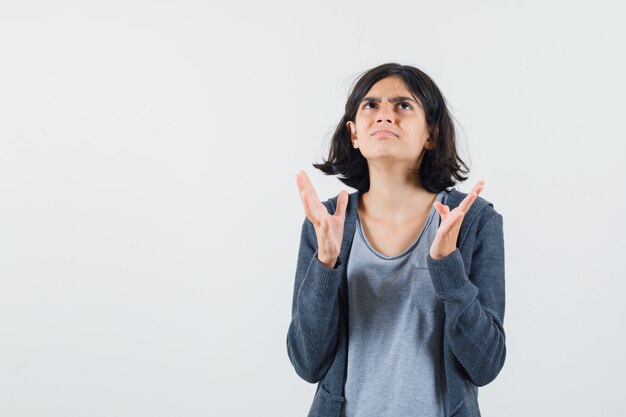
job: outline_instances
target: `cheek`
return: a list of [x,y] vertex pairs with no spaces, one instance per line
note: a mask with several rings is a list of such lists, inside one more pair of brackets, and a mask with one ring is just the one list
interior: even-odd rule
[[356,127],[358,133],[364,133],[367,129],[368,123],[364,120],[362,119],[357,122]]

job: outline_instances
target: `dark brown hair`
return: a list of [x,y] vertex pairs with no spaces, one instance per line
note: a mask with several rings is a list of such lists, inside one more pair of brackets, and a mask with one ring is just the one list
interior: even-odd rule
[[357,80],[346,102],[344,115],[335,130],[331,142],[328,159],[320,164],[313,162],[313,166],[328,175],[339,175],[339,180],[363,193],[369,190],[370,183],[367,161],[360,151],[352,146],[350,132],[346,125],[348,121],[354,121],[361,101],[374,84],[384,78],[391,76],[399,76],[420,103],[425,114],[431,137],[434,141],[434,149],[425,151],[419,168],[414,170],[424,187],[431,192],[439,192],[467,179],[468,167],[457,154],[455,136],[455,129],[443,95],[433,80],[426,74],[415,67],[393,63],[386,63],[364,72]]

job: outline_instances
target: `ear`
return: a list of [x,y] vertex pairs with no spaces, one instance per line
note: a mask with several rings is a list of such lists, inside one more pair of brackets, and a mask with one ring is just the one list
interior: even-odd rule
[[430,136],[428,136],[426,141],[424,145],[425,149],[430,150],[434,149],[434,142]]
[[351,136],[351,140],[354,140],[356,136],[356,127],[354,122],[352,121],[347,121],[346,126]]
[[356,134],[356,126],[354,122],[353,121],[349,121],[345,124],[350,134],[351,140],[352,143],[354,148],[358,148],[358,140]]
[[428,136],[424,146],[425,146],[425,149],[432,150],[435,148],[435,138],[438,137],[439,131],[437,127],[435,126],[431,126],[428,130]]

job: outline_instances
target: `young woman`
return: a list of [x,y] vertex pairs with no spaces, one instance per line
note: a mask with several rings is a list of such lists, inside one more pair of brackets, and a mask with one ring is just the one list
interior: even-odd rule
[[287,353],[299,377],[318,386],[308,416],[339,417],[421,416],[425,417],[480,416],[477,398],[478,388],[494,380],[505,363],[506,349],[503,324],[505,304],[504,252],[502,217],[490,202],[478,196],[485,184],[480,180],[467,195],[452,187],[466,178],[467,166],[457,155],[454,126],[443,96],[431,78],[415,67],[389,63],[364,72],[348,97],[343,118],[334,133],[327,162],[312,165],[357,190],[350,194],[345,190],[322,203],[304,171],[296,173],[297,185],[306,216],[302,226],[292,303],[292,317],[287,336]]

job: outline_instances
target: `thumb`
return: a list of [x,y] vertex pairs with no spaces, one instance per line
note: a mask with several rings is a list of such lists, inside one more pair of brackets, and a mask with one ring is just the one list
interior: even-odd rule
[[344,190],[342,190],[339,194],[337,201],[337,207],[334,216],[338,216],[341,217],[345,216],[346,209],[349,198],[348,192]]
[[434,201],[433,205],[440,215],[445,216],[450,213],[450,210],[448,206],[443,204],[438,201]]

